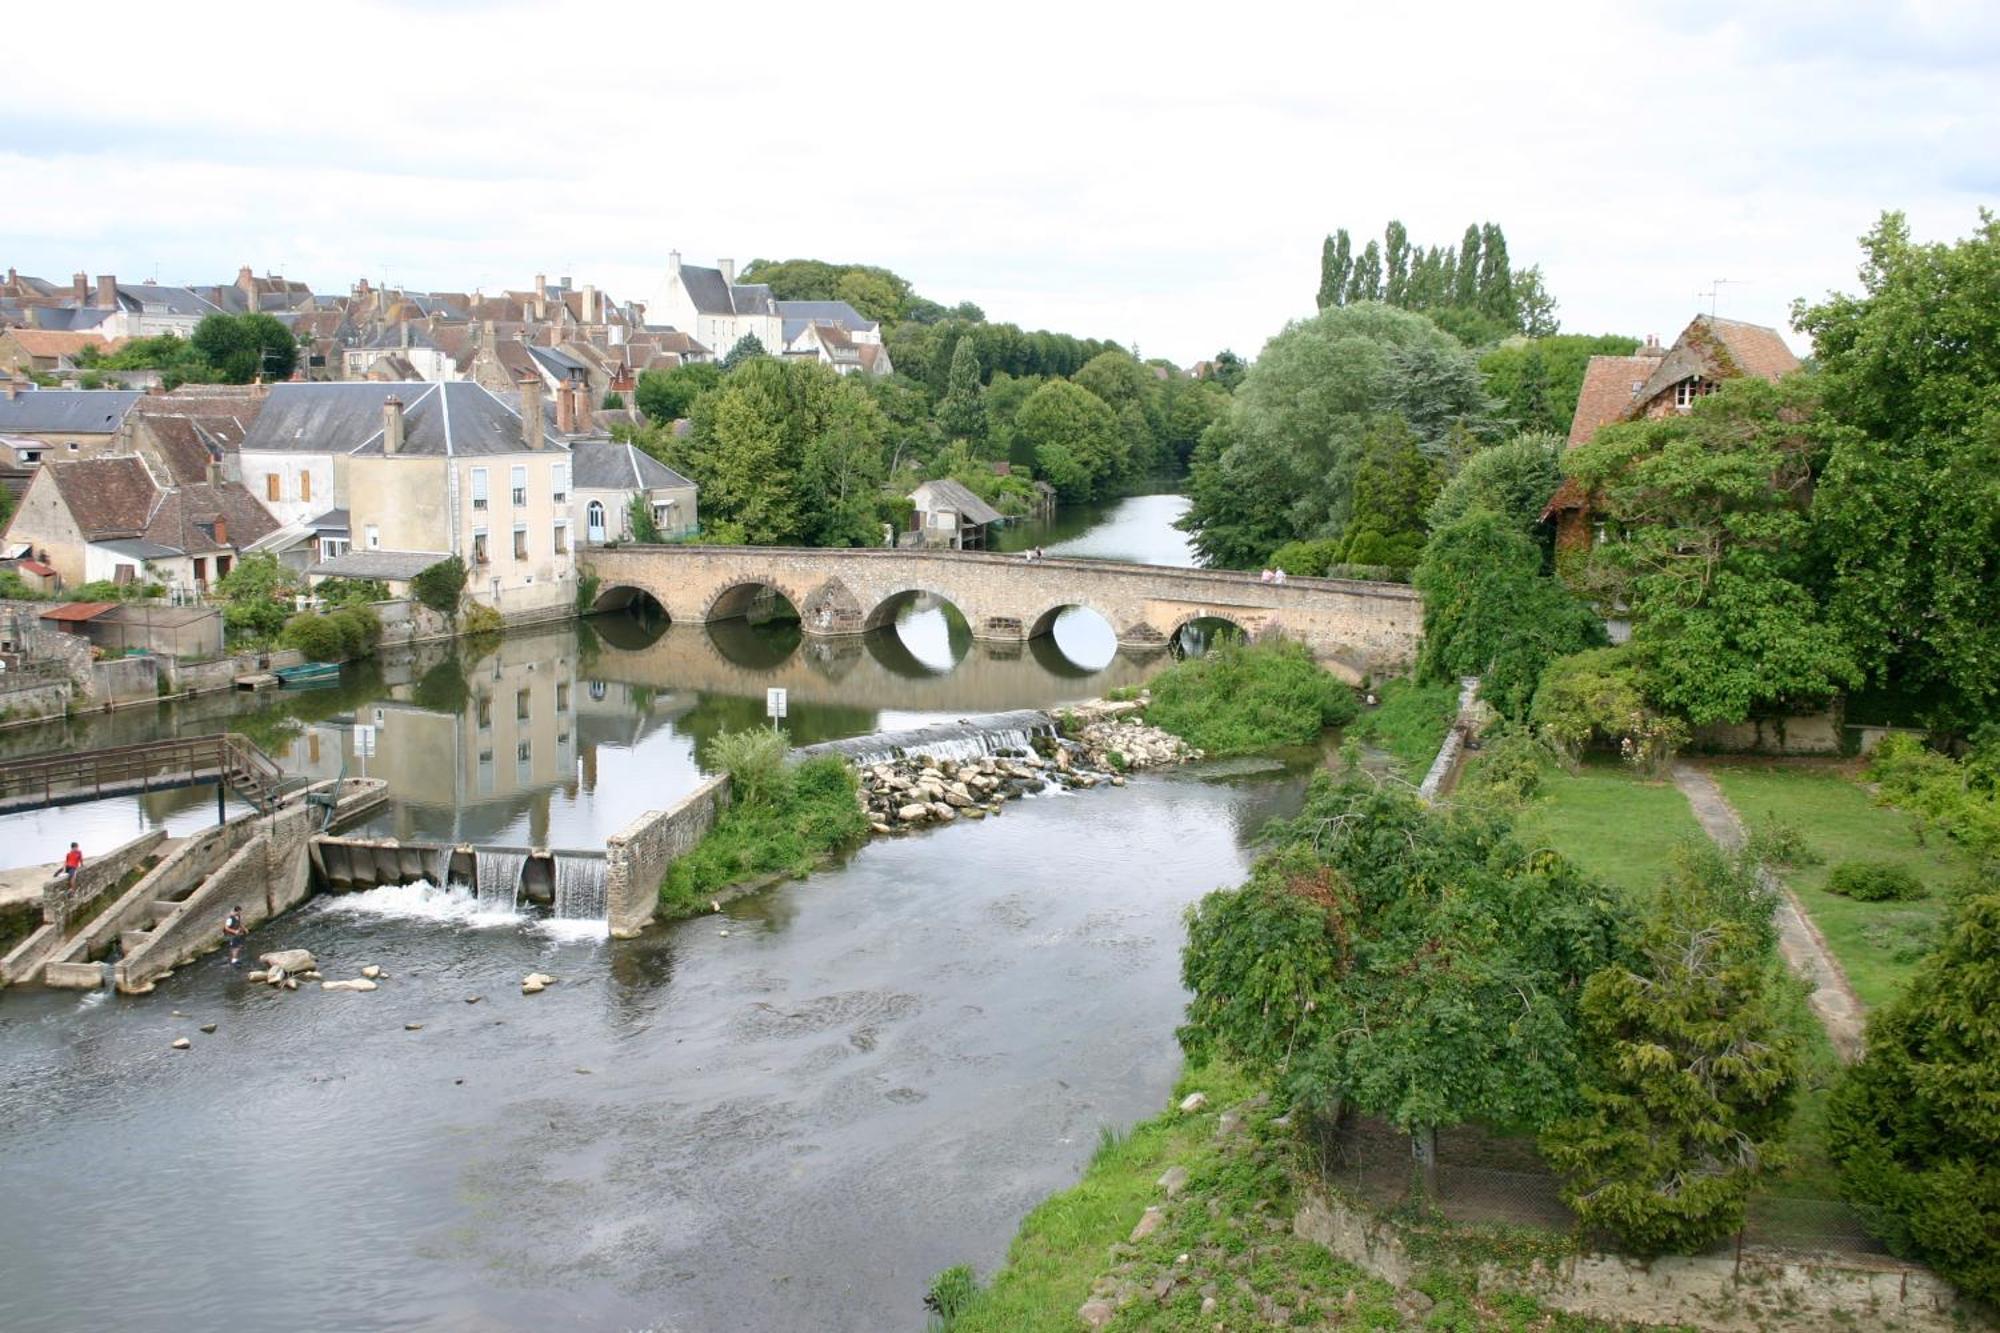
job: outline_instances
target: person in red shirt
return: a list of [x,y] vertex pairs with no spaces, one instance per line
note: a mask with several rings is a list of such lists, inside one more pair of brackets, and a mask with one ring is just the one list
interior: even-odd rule
[[83,856],[77,843],[72,842],[63,862],[63,872],[66,877],[73,880],[83,861]]

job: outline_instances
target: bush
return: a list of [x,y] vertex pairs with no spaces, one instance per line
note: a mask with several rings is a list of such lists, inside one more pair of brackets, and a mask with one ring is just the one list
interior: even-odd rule
[[1679,719],[1660,714],[1647,703],[1642,687],[1640,663],[1630,644],[1575,653],[1550,663],[1543,672],[1529,714],[1542,734],[1573,759],[1591,745],[1614,746],[1626,761],[1657,772],[1687,740],[1687,728]]
[[1839,863],[1830,870],[1825,886],[1828,892],[1860,901],[1909,901],[1927,896],[1925,887],[1915,874],[1905,866],[1894,862],[1849,860]]
[[1927,749],[1911,735],[1890,735],[1872,753],[1867,776],[1879,785],[1882,797],[1979,854],[2000,854],[2000,798],[1992,775],[2000,759],[2000,743],[1983,734],[1962,763]]
[[1803,832],[1794,825],[1780,821],[1774,813],[1767,812],[1765,819],[1748,831],[1747,852],[1753,861],[1777,868],[1792,868],[1820,865],[1825,858],[1806,841]]
[[420,604],[450,619],[455,617],[467,583],[467,569],[462,559],[454,555],[423,570],[411,581],[411,594]]
[[14,570],[0,571],[0,599],[23,601],[32,600],[42,600],[44,595],[28,586]]
[[1826,1129],[1828,1149],[1842,1173],[1842,1192],[1894,1252],[1926,1262],[1967,1294],[1987,1302],[2000,1301],[2000,1115],[2000,1008],[1991,1001],[2000,991],[2000,885],[1989,872],[1979,890],[1964,899],[1947,922],[1942,945],[1923,963],[1903,994],[1870,1017],[1865,1058],[1849,1070],[1829,1101]]
[[965,1265],[954,1265],[933,1277],[923,1303],[932,1313],[932,1326],[942,1331],[950,1329],[961,1314],[971,1307],[979,1292],[978,1281],[972,1269]]
[[363,605],[348,605],[332,612],[325,618],[339,630],[346,657],[357,658],[371,655],[381,638],[382,627],[379,615],[370,607]]
[[1502,724],[1483,739],[1480,757],[1461,784],[1460,792],[1474,800],[1487,799],[1508,806],[1524,805],[1538,794],[1545,766],[1550,757],[1546,746],[1525,729]]
[[1284,569],[1288,575],[1315,577],[1325,576],[1330,568],[1340,560],[1345,543],[1335,539],[1295,540],[1284,544],[1272,552],[1265,563],[1268,567]]
[[[868,819],[858,800],[855,775],[841,759],[824,755],[794,766],[754,798],[734,797],[708,834],[688,853],[675,861],[661,887],[663,910],[670,917],[705,911],[714,896],[730,886],[763,876],[782,873],[803,874],[825,855],[858,845],[868,833]],[[756,737],[761,733],[754,731],[729,735]]]
[[295,615],[284,624],[280,638],[282,643],[301,652],[308,661],[333,662],[343,660],[346,655],[346,643],[340,627],[329,618],[315,613],[307,612]]
[[337,607],[386,601],[391,599],[387,584],[380,580],[333,577],[323,579],[313,587],[312,593],[330,606]]
[[702,755],[703,763],[711,772],[728,772],[732,783],[732,803],[748,806],[776,802],[788,795],[789,775],[785,762],[789,746],[785,734],[773,726],[720,733],[709,741]]
[[1275,638],[1256,644],[1223,643],[1201,657],[1179,662],[1151,681],[1152,700],[1146,719],[1212,755],[1242,754],[1279,746],[1315,743],[1323,729],[1352,721],[1359,708],[1350,688],[1313,661],[1303,644]]
[[467,605],[464,618],[463,631],[469,637],[500,634],[504,628],[504,619],[498,611],[474,600]]

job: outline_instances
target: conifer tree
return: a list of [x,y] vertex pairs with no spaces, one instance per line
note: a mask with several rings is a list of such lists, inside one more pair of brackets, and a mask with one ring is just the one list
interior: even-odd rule
[[973,338],[960,338],[953,353],[947,383],[947,391],[939,401],[936,411],[937,424],[952,439],[975,440],[982,438],[985,431],[985,412],[982,394],[980,365]]
[[1989,1302],[2000,1301],[2000,1000],[2000,881],[1989,871],[1979,890],[1960,900],[1942,940],[1898,999],[1871,1016],[1866,1054],[1834,1092],[1827,1119],[1828,1146],[1842,1173],[1842,1191],[1896,1253],[1923,1260],[1967,1293]]
[[[1634,1253],[1693,1253],[1741,1228],[1746,1197],[1760,1173],[1776,1160],[1789,1119],[1799,1060],[1796,1039],[1784,1030],[1772,1003],[1773,951],[1765,942],[1769,906],[1738,881],[1745,873],[1710,854],[1685,853],[1661,893],[1634,961],[1601,969],[1587,981],[1578,1011],[1585,1067],[1580,1086],[1586,1109],[1543,1134],[1543,1153],[1566,1175],[1565,1198],[1585,1225],[1609,1231]],[[1757,910],[1765,913],[1765,932],[1748,918]]]
[[1386,225],[1384,255],[1386,274],[1383,298],[1391,305],[1407,306],[1410,252],[1405,226],[1398,220],[1392,220]]
[[1518,322],[1518,313],[1504,235],[1499,225],[1488,223],[1482,229],[1482,248],[1478,287],[1478,305],[1483,312],[1513,328]]

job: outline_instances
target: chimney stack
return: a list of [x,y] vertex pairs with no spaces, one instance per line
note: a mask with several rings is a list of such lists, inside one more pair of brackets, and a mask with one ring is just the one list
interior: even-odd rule
[[669,255],[668,272],[669,277],[679,276],[681,267],[681,258],[679,250],[672,250]]
[[96,280],[97,292],[96,307],[104,309],[114,309],[118,307],[115,275],[99,275]]
[[736,265],[733,258],[721,258],[717,262],[725,284],[733,287],[736,283]]
[[392,393],[385,398],[383,405],[383,446],[385,455],[392,456],[401,453],[405,442],[405,422],[402,400]]
[[582,301],[582,321],[586,324],[602,323],[601,313],[598,308],[598,295],[593,284],[586,284],[583,290]]
[[214,540],[218,546],[229,546],[226,517],[218,515],[213,524],[213,530]]
[[558,433],[565,436],[575,434],[577,430],[576,411],[572,385],[566,382],[558,387],[556,406]]
[[543,385],[539,377],[532,375],[523,375],[520,380],[521,401],[522,439],[526,449],[539,451],[543,445],[546,424],[543,413],[542,393]]
[[88,275],[81,272],[73,274],[72,283],[72,297],[77,307],[87,307],[90,302],[90,296]]

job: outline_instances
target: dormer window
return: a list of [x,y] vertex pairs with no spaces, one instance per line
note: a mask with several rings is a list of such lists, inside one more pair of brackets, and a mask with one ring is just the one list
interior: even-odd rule
[[1675,387],[1675,406],[1679,411],[1688,411],[1697,397],[1704,396],[1713,391],[1714,385],[1698,376],[1679,381]]

